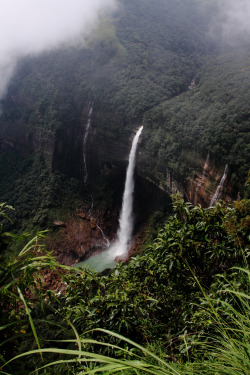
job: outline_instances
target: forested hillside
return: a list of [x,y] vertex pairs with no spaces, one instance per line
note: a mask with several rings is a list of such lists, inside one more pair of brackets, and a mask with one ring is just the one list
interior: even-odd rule
[[[6,165],[11,164],[12,153],[17,153],[26,162],[27,157],[33,159],[35,154],[40,154],[45,174],[58,172],[67,177],[82,179],[82,141],[89,102],[93,105],[92,132],[88,146],[88,161],[92,183],[104,167],[125,159],[128,152],[131,131],[143,122],[144,128],[138,174],[171,193],[166,183],[166,170],[170,171],[172,178],[180,185],[180,189],[190,200],[206,157],[210,155],[211,172],[207,196],[199,202],[207,206],[215,190],[226,164],[230,167],[224,194],[236,198],[239,192],[242,196],[249,163],[249,113],[248,109],[249,95],[249,49],[247,45],[230,48],[224,46],[209,34],[210,21],[217,12],[212,2],[184,1],[156,1],[130,1],[122,2],[112,18],[103,17],[99,24],[87,39],[83,39],[76,47],[59,48],[41,56],[24,58],[20,63],[15,76],[10,83],[8,92],[1,103],[3,112],[0,119],[1,153],[1,181],[0,190],[2,199],[24,211],[24,204],[16,198],[19,182],[27,180],[23,171],[21,180],[16,184],[17,178],[13,176],[13,182],[8,178]],[[33,206],[46,221],[46,210],[55,203],[50,202],[42,208],[39,199]],[[36,175],[28,177],[30,187],[36,185]],[[46,184],[53,189],[53,179],[49,178]],[[9,190],[9,184],[13,184],[13,195]]]
[[222,54],[216,54],[208,55],[204,63],[195,76],[195,83],[187,92],[177,96],[172,100],[165,101],[145,114],[143,123],[147,124],[145,138],[145,148],[149,149],[153,154],[163,160],[181,176],[188,177],[197,169],[200,155],[204,158],[209,154],[215,167],[223,168],[227,163],[230,167],[230,174],[231,182],[235,191],[240,190],[241,180],[247,174],[249,167],[249,108],[248,103],[250,94],[248,86],[250,69],[246,67],[250,58],[250,50],[238,49],[233,51],[226,51]]

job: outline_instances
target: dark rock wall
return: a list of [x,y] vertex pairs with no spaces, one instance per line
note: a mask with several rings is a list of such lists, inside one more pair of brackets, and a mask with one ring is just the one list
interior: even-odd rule
[[[52,155],[51,166],[53,171],[58,171],[64,174],[69,177],[73,177],[81,179],[82,175],[82,155],[83,133],[83,129],[78,123],[77,125],[69,128],[62,128],[57,130],[54,139],[54,147]],[[46,150],[45,153],[46,156]]]
[[[50,171],[59,171],[67,176],[83,180],[83,141],[89,105],[85,104],[78,120],[66,127],[63,123],[56,131],[42,129],[34,125],[28,125],[18,120],[11,123],[3,122],[0,128],[0,149],[5,150],[14,150],[19,152],[23,155],[28,155],[32,153],[41,153]],[[94,108],[92,119],[86,146],[86,160],[88,172],[88,183],[98,183],[102,182],[109,195],[119,202],[122,196],[128,157],[134,135],[139,124],[129,125],[125,128],[121,127],[119,134],[109,129],[120,127],[114,114],[107,114],[101,110]],[[195,204],[195,192],[198,184],[200,184],[196,199],[203,206],[208,206],[223,173],[221,168],[217,169],[213,164],[209,165],[209,169],[204,179],[202,179],[202,169],[205,162],[201,155],[199,162],[200,168],[186,180],[172,171],[161,159],[152,157],[141,141],[143,137],[143,131],[138,149],[136,173],[141,180],[141,186],[143,191],[142,180],[148,186],[152,186],[152,190],[157,189],[168,195],[179,193],[186,199]],[[226,181],[221,197],[230,201],[232,187]],[[103,124],[108,121],[112,122],[106,130]],[[157,200],[159,194],[153,194],[153,199]]]

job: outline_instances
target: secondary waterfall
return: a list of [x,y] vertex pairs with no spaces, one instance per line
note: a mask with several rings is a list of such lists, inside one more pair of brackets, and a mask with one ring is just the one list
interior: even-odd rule
[[209,207],[213,207],[215,204],[219,199],[222,193],[223,186],[227,176],[228,166],[227,164],[225,167],[224,173],[216,190],[215,193],[210,202]]
[[85,126],[85,131],[83,141],[83,156],[84,174],[84,184],[86,184],[88,177],[87,169],[86,156],[86,148],[87,140],[91,123],[91,119],[92,113],[93,108],[92,105],[91,105],[88,113],[86,127]]
[[[110,242],[104,233],[102,229],[99,225],[97,221],[96,222],[96,226],[101,233],[103,240],[104,241],[106,242],[106,246],[107,248],[110,247]],[[90,194],[91,200],[91,206],[89,210],[89,214],[92,220],[93,218],[94,220],[94,217],[92,213],[94,205],[94,201],[93,196],[94,195]]]
[[197,203],[198,193],[204,180],[206,173],[206,171],[208,167],[209,158],[209,154],[208,153],[203,169],[202,176],[200,180],[197,185],[195,192],[194,203],[195,206],[197,206]]
[[[83,155],[84,175],[84,184],[86,185],[88,177],[87,163],[86,160],[86,148],[89,131],[91,124],[91,120],[93,108],[93,104],[89,104],[89,109],[88,113],[87,118],[83,140]],[[102,229],[96,221],[96,225],[100,232],[101,232],[103,240],[104,241],[106,242],[106,246],[109,247],[110,245],[110,243],[108,239],[105,235]],[[91,206],[89,210],[90,217],[93,219],[94,219],[92,212],[94,204],[93,194],[90,194],[91,200]]]
[[124,190],[122,203],[122,207],[119,219],[119,226],[117,234],[117,240],[112,246],[115,256],[120,255],[127,252],[131,243],[132,238],[133,226],[133,204],[134,182],[134,172],[137,146],[140,135],[143,129],[142,125],[137,132],[133,140],[131,149],[129,157],[129,161],[126,174],[125,186]]

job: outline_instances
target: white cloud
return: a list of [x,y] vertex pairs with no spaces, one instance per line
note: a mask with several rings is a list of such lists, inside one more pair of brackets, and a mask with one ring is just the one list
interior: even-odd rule
[[219,11],[213,23],[212,27],[212,31],[213,35],[222,38],[223,42],[233,45],[243,42],[248,42],[250,39],[250,0],[217,0],[219,8]]
[[0,0],[0,99],[4,95],[9,81],[14,71],[18,57],[27,55],[39,53],[45,50],[53,48],[65,42],[71,42],[77,38],[81,33],[87,34],[98,18],[100,11],[111,11],[115,8],[117,0]]

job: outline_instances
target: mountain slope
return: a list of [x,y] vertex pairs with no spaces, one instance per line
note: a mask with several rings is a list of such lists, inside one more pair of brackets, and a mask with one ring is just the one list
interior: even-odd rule
[[[194,1],[164,1],[130,0],[120,2],[120,6],[113,18],[103,18],[88,40],[79,45],[56,50],[36,57],[23,59],[20,63],[16,75],[10,84],[8,93],[2,101],[3,113],[0,118],[1,163],[5,162],[7,153],[18,152],[25,158],[40,154],[45,163],[44,168],[51,174],[59,172],[69,178],[83,179],[83,140],[89,106],[94,105],[87,147],[87,163],[92,193],[104,196],[108,192],[118,203],[123,182],[113,183],[124,174],[133,131],[143,122],[144,128],[139,153],[137,174],[169,193],[176,189],[180,191],[189,199],[194,201],[194,192],[198,185],[205,160],[209,153],[210,169],[205,186],[206,192],[199,195],[198,202],[208,206],[227,163],[229,170],[224,191],[228,199],[237,197],[239,191],[242,195],[249,161],[248,152],[249,117],[248,104],[250,95],[248,86],[250,49],[247,45],[232,49],[224,48],[209,35],[210,20],[215,14],[216,9],[207,2]],[[5,175],[3,173],[0,189],[2,199],[16,206],[16,193],[6,195]],[[35,177],[30,183],[30,190],[36,183]],[[89,198],[89,191],[85,189],[85,200]],[[41,205],[38,201],[34,209],[39,209]],[[79,188],[79,199],[84,195]],[[196,84],[189,88],[193,78]]]

